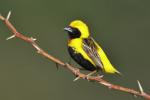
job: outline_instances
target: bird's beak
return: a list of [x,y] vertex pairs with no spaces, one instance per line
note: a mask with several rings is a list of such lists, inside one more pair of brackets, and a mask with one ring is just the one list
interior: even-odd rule
[[69,32],[73,32],[72,28],[69,26],[68,26],[64,28],[64,30]]

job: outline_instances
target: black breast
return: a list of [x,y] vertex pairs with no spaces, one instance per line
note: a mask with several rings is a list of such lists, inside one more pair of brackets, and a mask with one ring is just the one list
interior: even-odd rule
[[73,48],[69,47],[68,46],[68,51],[70,55],[79,65],[87,70],[92,71],[96,70],[96,67],[91,63],[87,60],[85,59],[84,58],[81,54],[77,53],[76,52]]

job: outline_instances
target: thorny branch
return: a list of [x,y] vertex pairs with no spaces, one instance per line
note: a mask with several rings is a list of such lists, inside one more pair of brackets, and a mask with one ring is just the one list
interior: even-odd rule
[[22,34],[16,30],[14,26],[10,23],[9,19],[11,14],[11,12],[9,12],[6,18],[1,15],[0,16],[0,20],[2,20],[7,27],[12,33],[13,35],[7,38],[7,40],[11,39],[16,37],[21,39],[25,41],[26,42],[30,43],[37,51],[39,54],[47,58],[58,65],[60,65],[65,68],[69,70],[73,74],[76,76],[81,77],[79,78],[84,79],[90,81],[94,81],[109,88],[120,91],[126,92],[132,94],[136,96],[139,96],[144,98],[148,100],[150,100],[150,94],[148,94],[144,92],[142,87],[139,81],[136,82],[138,82],[139,90],[139,91],[129,88],[128,88],[121,86],[113,84],[112,83],[107,81],[102,78],[102,76],[88,76],[87,78],[87,75],[80,72],[79,69],[78,69],[71,65],[62,61],[55,57],[49,54],[41,48],[38,45],[35,41],[37,39],[30,37],[28,37]]

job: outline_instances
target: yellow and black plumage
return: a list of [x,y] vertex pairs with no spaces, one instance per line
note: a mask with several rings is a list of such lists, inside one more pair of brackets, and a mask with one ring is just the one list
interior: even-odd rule
[[69,26],[65,27],[64,30],[68,32],[69,37],[68,44],[68,51],[71,57],[80,65],[87,70],[92,71],[98,70],[102,70],[103,72],[110,73],[116,73],[120,74],[120,72],[114,68],[114,67],[110,62],[106,55],[102,49],[90,35],[90,33],[88,27],[85,23],[80,20],[75,20],[70,23]]

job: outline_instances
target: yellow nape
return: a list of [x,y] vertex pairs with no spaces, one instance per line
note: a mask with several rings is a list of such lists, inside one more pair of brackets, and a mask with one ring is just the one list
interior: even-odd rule
[[80,39],[81,38],[88,38],[90,34],[89,31],[88,27],[83,21],[79,20],[75,20],[71,22],[69,26],[74,27],[72,28],[77,28],[81,33]]

